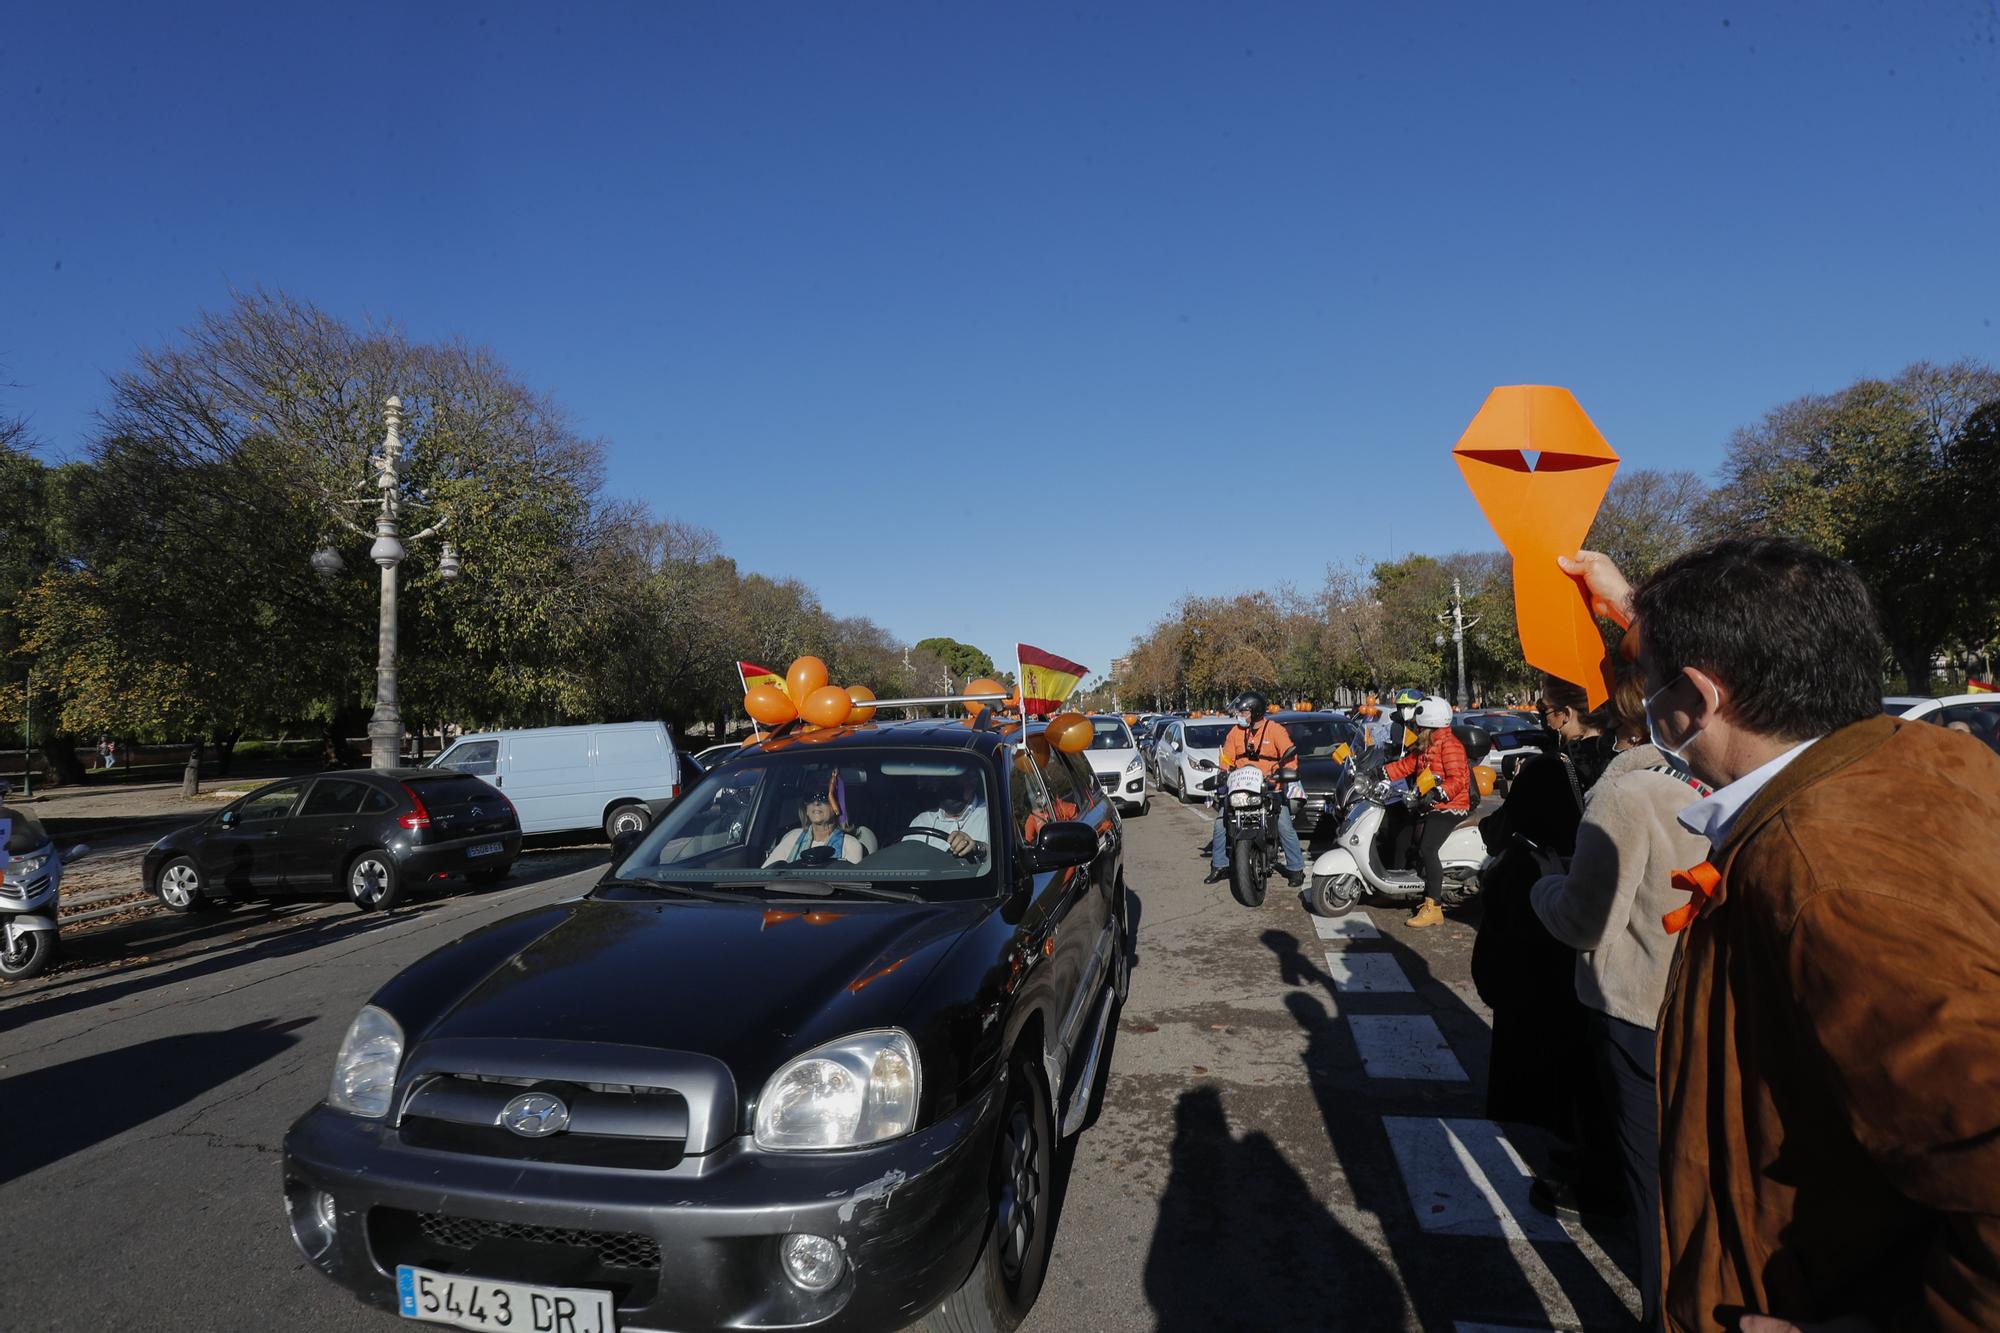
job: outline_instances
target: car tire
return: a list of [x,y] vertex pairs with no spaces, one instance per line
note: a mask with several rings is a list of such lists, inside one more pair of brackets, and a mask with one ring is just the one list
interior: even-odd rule
[[1184,769],[1179,772],[1179,780],[1176,785],[1176,793],[1179,800],[1182,804],[1192,804],[1195,798],[1190,795],[1186,773]]
[[629,833],[643,833],[650,827],[651,813],[643,804],[629,802],[615,806],[605,815],[604,832],[608,841]]
[[1150,803],[1150,797],[1145,797],[1129,812],[1132,817],[1144,817],[1149,813]]
[[53,964],[57,950],[57,932],[50,930],[23,931],[10,945],[0,936],[0,978],[9,981],[23,981],[39,976]]
[[1024,1321],[1040,1292],[1050,1254],[1055,1155],[1058,1145],[1053,1132],[1049,1101],[1039,1077],[1025,1056],[1016,1056],[996,1136],[993,1177],[994,1210],[978,1261],[964,1283],[919,1325],[936,1333],[1010,1333]]
[[357,854],[347,865],[344,882],[349,900],[361,911],[379,910],[386,911],[397,905],[401,894],[401,880],[395,861],[385,849],[373,848]]
[[184,914],[199,910],[208,903],[206,878],[196,861],[187,856],[177,856],[161,866],[155,877],[154,893],[164,907],[177,914]]
[[484,867],[467,873],[467,879],[472,884],[480,886],[491,886],[503,882],[513,871],[513,863],[509,862],[498,866]]

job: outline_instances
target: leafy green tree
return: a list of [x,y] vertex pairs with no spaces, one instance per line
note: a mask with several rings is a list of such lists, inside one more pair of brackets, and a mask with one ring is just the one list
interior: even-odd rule
[[917,641],[912,648],[931,653],[941,661],[961,685],[967,680],[981,677],[992,678],[996,669],[993,659],[983,650],[948,637],[933,637]]

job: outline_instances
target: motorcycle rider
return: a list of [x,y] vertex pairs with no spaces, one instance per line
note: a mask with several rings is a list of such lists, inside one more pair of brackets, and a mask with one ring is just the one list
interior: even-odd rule
[[1416,734],[1410,753],[1383,768],[1383,777],[1392,780],[1414,777],[1420,770],[1428,770],[1437,780],[1419,799],[1414,817],[1402,832],[1405,847],[1398,861],[1408,865],[1408,853],[1413,847],[1420,861],[1425,896],[1405,924],[1414,927],[1429,927],[1444,921],[1439,896],[1444,872],[1439,850],[1450,833],[1470,813],[1472,780],[1469,760],[1462,742],[1451,732],[1452,710],[1449,701],[1432,695],[1407,712],[1407,721]]
[[[1294,767],[1298,759],[1295,745],[1283,725],[1268,718],[1265,696],[1255,691],[1247,691],[1230,704],[1237,717],[1238,727],[1230,732],[1220,751],[1220,768],[1225,774],[1242,764],[1252,764],[1262,770],[1267,781],[1275,783],[1278,771]],[[1278,831],[1285,859],[1287,879],[1292,888],[1303,886],[1305,861],[1286,800],[1277,801]],[[1203,883],[1212,884],[1229,878],[1229,853],[1225,813],[1218,811],[1210,849],[1211,869]]]

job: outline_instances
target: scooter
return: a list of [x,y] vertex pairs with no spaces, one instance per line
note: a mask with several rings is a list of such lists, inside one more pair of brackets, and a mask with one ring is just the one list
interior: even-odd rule
[[[1334,846],[1312,862],[1308,887],[1309,908],[1317,915],[1332,917],[1346,914],[1370,893],[1392,901],[1413,902],[1423,897],[1424,881],[1420,870],[1397,870],[1386,867],[1377,844],[1390,804],[1415,805],[1415,791],[1400,792],[1375,769],[1357,772],[1345,791]],[[1456,828],[1439,848],[1445,877],[1440,890],[1444,905],[1455,905],[1478,891],[1478,873],[1489,855],[1475,825]]]
[[[58,901],[63,868],[88,853],[88,847],[80,844],[59,855],[35,817],[0,803],[0,823],[5,833],[5,856],[0,858],[0,980],[24,980],[40,975],[54,962],[58,940]],[[6,784],[0,784],[0,802],[7,796]]]

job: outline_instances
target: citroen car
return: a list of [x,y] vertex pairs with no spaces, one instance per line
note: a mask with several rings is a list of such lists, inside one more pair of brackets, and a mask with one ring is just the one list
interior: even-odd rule
[[325,1099],[296,1121],[283,1143],[282,1174],[290,1234],[308,1262],[365,1301],[423,1322],[491,1330],[892,1329],[932,1317],[944,1328],[1012,1328],[1034,1303],[1051,1249],[1055,1161],[1064,1139],[1086,1128],[1102,1095],[1103,1053],[1129,978],[1121,824],[1082,756],[1051,750],[1038,723],[999,722],[980,718],[783,729],[706,773],[643,834],[622,838],[592,892],[490,924],[418,961],[371,996],[344,1035]]

